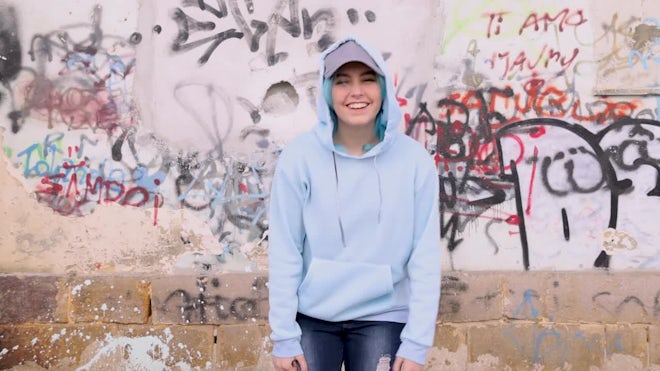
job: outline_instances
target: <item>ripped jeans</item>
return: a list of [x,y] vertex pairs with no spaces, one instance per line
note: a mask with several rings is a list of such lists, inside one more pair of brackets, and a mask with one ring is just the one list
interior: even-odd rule
[[371,371],[390,370],[394,362],[395,356],[400,344],[400,334],[405,324],[401,323],[378,321],[352,321],[330,322],[317,319],[298,313],[296,319],[302,330],[301,346],[310,371],[340,371],[343,362],[345,371]]

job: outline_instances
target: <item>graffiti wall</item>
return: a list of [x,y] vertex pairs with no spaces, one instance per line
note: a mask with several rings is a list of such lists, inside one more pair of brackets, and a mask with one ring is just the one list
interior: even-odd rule
[[380,49],[395,77],[397,97],[405,118],[404,132],[425,147],[438,166],[444,268],[448,270],[548,270],[658,269],[660,252],[654,243],[660,233],[652,218],[660,206],[659,102],[652,94],[657,88],[655,48],[660,39],[656,12],[644,2],[624,10],[587,1],[387,1],[369,2],[302,0],[226,0],[204,1],[180,0],[62,1],[55,5],[25,1],[0,1],[0,118],[4,165],[0,173],[3,216],[0,238],[3,271],[192,271],[257,270],[263,268],[267,253],[269,187],[278,154],[290,139],[314,126],[319,52],[345,34],[357,34]]

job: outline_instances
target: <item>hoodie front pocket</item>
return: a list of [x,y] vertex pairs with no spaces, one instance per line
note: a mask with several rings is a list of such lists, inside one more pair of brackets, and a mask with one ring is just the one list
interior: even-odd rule
[[391,306],[393,289],[391,269],[389,265],[383,265],[367,263],[335,261],[313,257],[306,276],[298,289],[299,308],[302,313],[320,319],[331,321],[339,321],[353,319],[387,310]]

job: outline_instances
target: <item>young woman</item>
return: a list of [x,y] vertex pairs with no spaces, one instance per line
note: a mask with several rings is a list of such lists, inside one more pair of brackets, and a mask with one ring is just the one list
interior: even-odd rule
[[422,146],[399,131],[401,117],[392,82],[381,55],[356,38],[348,37],[333,44],[322,54],[317,126],[313,130],[296,138],[287,145],[278,161],[271,190],[269,227],[269,317],[273,343],[273,363],[276,370],[339,371],[343,362],[346,371],[376,370],[380,365],[396,371],[422,370],[428,350],[433,343],[440,291],[440,254],[438,180],[435,164]]

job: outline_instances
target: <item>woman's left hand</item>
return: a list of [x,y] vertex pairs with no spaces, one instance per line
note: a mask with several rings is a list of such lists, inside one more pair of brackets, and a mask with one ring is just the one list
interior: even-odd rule
[[400,357],[396,357],[393,366],[392,371],[424,371],[424,365],[414,362],[405,358]]

